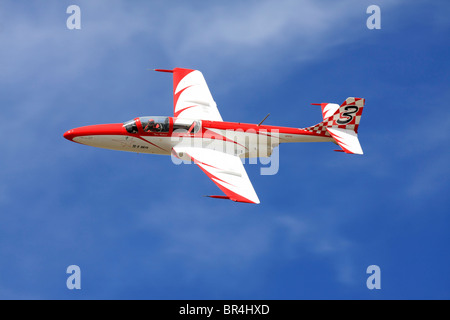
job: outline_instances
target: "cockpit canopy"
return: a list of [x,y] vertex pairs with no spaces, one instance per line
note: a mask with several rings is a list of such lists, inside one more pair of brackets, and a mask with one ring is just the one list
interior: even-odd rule
[[137,133],[141,130],[147,133],[168,133],[173,131],[182,132],[186,132],[191,134],[195,134],[200,130],[201,126],[201,120],[194,120],[178,118],[154,116],[149,116],[147,117],[142,117],[131,120],[124,123],[123,126],[128,132],[133,134]]
[[[142,117],[131,120],[124,123],[123,125],[127,132],[134,134],[139,132],[139,130],[143,130],[145,132],[163,133],[167,133],[170,131],[171,123],[169,117],[154,117],[148,116],[150,117]],[[138,127],[139,124],[139,129]]]
[[151,132],[164,133],[169,132],[170,128],[170,122],[169,117],[139,117],[144,132]]
[[137,126],[136,121],[137,120],[134,119],[124,122],[123,126],[126,130],[128,132],[133,134],[138,133],[138,129]]
[[179,118],[174,118],[173,125],[173,130],[182,133],[186,131],[191,134],[196,133],[200,130],[201,126],[201,121],[199,120],[194,120]]

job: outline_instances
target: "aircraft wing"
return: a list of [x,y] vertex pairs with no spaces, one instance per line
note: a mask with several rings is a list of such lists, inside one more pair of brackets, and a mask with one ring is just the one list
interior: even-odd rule
[[238,202],[242,202],[260,204],[259,199],[250,181],[243,165],[239,157],[215,150],[205,148],[177,146],[173,148],[175,152],[180,158],[184,158],[188,157],[203,170],[206,174],[227,196],[209,196],[215,198],[226,198]]
[[173,84],[174,106],[174,117],[179,117],[193,119],[219,121],[223,121],[216,104],[211,94],[203,75],[200,71],[196,70],[179,68],[176,68],[172,70],[154,69],[156,71],[173,73]]

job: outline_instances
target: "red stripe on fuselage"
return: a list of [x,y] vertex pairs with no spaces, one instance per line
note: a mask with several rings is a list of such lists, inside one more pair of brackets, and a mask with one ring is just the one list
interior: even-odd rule
[[141,139],[141,140],[146,142],[153,146],[154,146],[166,152],[167,152],[169,151],[165,149],[145,139],[139,136],[130,135],[130,136],[135,137]]
[[248,132],[250,130],[254,130],[256,134],[261,134],[271,136],[271,133],[282,134],[288,134],[316,136],[323,136],[315,132],[311,132],[298,128],[287,127],[264,125],[250,124],[246,123],[226,122],[212,121],[206,120],[202,120],[202,125],[204,129],[233,130],[237,131],[240,130],[244,132]]

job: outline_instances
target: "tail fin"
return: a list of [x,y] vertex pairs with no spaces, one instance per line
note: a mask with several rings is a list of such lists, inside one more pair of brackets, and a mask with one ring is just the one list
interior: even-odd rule
[[357,136],[360,119],[364,107],[365,99],[350,97],[341,105],[326,103],[320,104],[322,108],[323,118],[324,118],[323,122],[315,126],[308,128],[307,129],[317,132],[326,130],[325,135],[331,135],[337,144],[342,148],[344,152],[354,154],[363,154],[363,152]]

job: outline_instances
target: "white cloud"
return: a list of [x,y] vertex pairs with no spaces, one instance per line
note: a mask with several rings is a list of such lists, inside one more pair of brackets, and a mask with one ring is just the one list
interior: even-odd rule
[[[165,61],[171,66],[208,66],[208,75],[215,76],[234,67],[254,74],[244,78],[258,79],[262,73],[268,75],[281,67],[293,65],[297,68],[306,61],[311,61],[332,53],[333,48],[343,44],[357,41],[365,32],[365,8],[357,0],[333,1],[300,1],[290,0],[272,1],[262,1],[197,4],[180,2],[176,5],[164,6],[155,2],[148,3],[144,8],[121,1],[86,1],[79,4],[82,14],[82,30],[68,31],[64,22],[68,16],[61,6],[38,6],[34,12],[25,14],[22,8],[4,4],[2,9],[3,31],[0,35],[3,48],[0,57],[5,63],[0,81],[25,81],[28,76],[39,77],[45,68],[52,74],[55,85],[59,83],[56,79],[77,77],[89,72],[93,65],[99,64],[113,52],[122,52],[130,46],[145,50],[149,64],[153,61]],[[386,9],[396,5],[399,1],[388,1],[381,8]],[[124,67],[117,63],[114,67],[120,69]],[[276,78],[284,75],[270,74]],[[140,41],[142,46],[136,46]]]
[[[215,3],[199,8],[186,5],[175,8],[167,13],[167,19],[161,29],[162,39],[166,52],[174,62],[187,62],[192,63],[208,61],[208,66],[222,71],[231,68],[238,68],[248,71],[264,70],[266,75],[280,67],[294,65],[297,69],[303,62],[315,60],[331,53],[334,48],[340,45],[355,42],[366,33],[365,23],[367,16],[364,5],[359,1],[350,0],[342,1],[299,1],[291,0],[268,1],[232,2],[225,5]],[[383,2],[382,8],[386,10],[398,4],[399,1]],[[278,77],[275,73],[270,77]]]

